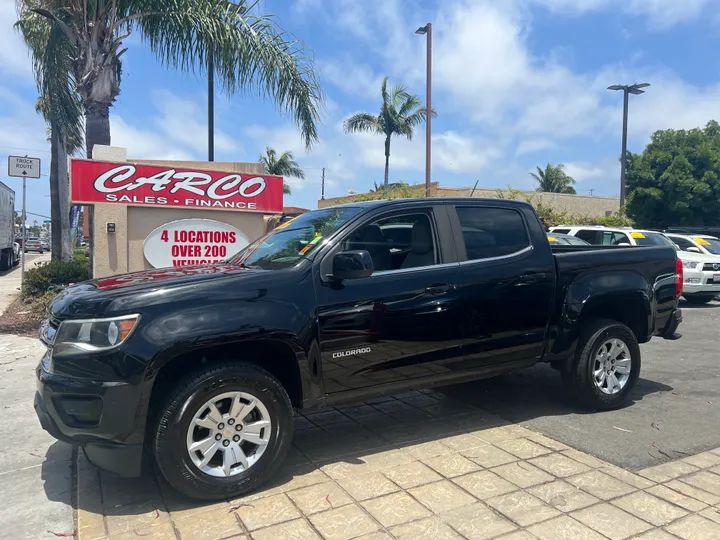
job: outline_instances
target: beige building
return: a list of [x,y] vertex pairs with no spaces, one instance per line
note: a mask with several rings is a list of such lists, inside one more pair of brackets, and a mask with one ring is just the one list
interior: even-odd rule
[[[527,200],[534,206],[541,204],[548,206],[559,212],[566,212],[570,214],[591,217],[604,217],[618,212],[620,208],[619,198],[551,193],[541,193],[533,191],[516,192],[519,198]],[[485,188],[457,188],[441,187],[439,183],[435,182],[431,184],[430,197],[466,197],[481,198],[498,198],[501,193],[504,198],[510,198],[511,194],[507,189]],[[367,194],[359,194],[322,200],[318,201],[318,207],[322,208],[352,202],[356,200],[367,200]],[[413,196],[424,197],[424,185],[416,185],[409,188]]]

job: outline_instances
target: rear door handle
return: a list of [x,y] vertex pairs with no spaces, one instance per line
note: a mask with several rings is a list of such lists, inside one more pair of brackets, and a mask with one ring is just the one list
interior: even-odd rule
[[439,295],[444,294],[449,292],[455,288],[455,286],[447,284],[436,284],[438,285],[433,285],[426,288],[424,292],[429,295]]

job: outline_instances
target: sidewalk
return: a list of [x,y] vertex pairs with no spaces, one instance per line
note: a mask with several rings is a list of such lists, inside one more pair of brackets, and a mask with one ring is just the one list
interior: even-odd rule
[[78,466],[78,540],[129,540],[145,536],[155,539],[212,540],[231,538],[261,540],[309,539],[418,540],[492,539],[515,540],[624,540],[629,538],[668,540],[720,540],[720,449],[633,473],[616,467],[517,425],[510,425],[471,406],[436,391],[420,391],[296,418],[296,437],[284,470],[262,491],[237,500],[208,504],[187,500],[168,488],[148,469],[141,479],[122,479],[99,473],[80,455]]
[[45,349],[37,339],[4,334],[0,338],[0,412],[0,429],[3,445],[0,455],[0,482],[4,495],[0,513],[0,538],[33,540],[56,539],[58,534],[73,533],[71,446],[57,441],[41,429],[33,408],[33,396],[36,390],[35,369]]
[[[20,292],[21,280],[21,268],[20,265],[6,272],[0,273],[0,316]],[[26,271],[40,263],[45,262],[49,262],[51,257],[50,252],[34,257],[30,260],[26,260]],[[30,255],[26,253],[26,258]]]

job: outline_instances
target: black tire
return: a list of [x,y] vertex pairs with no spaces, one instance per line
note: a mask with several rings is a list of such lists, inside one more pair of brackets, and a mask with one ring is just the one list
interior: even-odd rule
[[4,253],[0,254],[0,271],[4,271],[8,270],[11,266],[11,259],[12,255],[8,255]]
[[[562,371],[562,379],[566,388],[574,399],[581,405],[590,409],[603,411],[615,409],[622,406],[628,401],[629,396],[638,381],[641,365],[641,355],[638,342],[633,332],[625,325],[615,321],[600,319],[589,323],[581,334],[573,363],[568,370]],[[631,364],[629,378],[621,391],[615,394],[605,394],[595,383],[593,372],[595,358],[602,345],[614,337],[624,342],[630,352]]]
[[[159,412],[155,431],[151,442],[153,455],[160,471],[169,484],[178,491],[192,498],[206,500],[217,500],[235,497],[257,488],[269,480],[279,469],[290,447],[294,426],[292,405],[286,390],[273,376],[263,369],[252,364],[236,362],[225,362],[206,367],[185,377],[171,391]],[[264,453],[255,463],[246,470],[229,477],[215,477],[202,471],[193,463],[187,450],[186,438],[192,418],[199,408],[214,396],[231,391],[247,392],[258,398],[268,411],[272,425],[270,439]]]
[[683,295],[686,301],[691,304],[697,305],[701,305],[706,304],[714,300],[717,295]]

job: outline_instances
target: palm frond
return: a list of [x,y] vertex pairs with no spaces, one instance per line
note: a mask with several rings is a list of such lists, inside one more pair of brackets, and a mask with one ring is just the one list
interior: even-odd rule
[[382,133],[382,127],[378,118],[368,113],[358,113],[346,119],[343,123],[343,128],[346,133],[369,132]]
[[130,12],[148,14],[128,21],[128,26],[139,28],[144,39],[163,64],[186,71],[203,71],[208,64],[208,55],[213,55],[215,71],[227,93],[247,93],[254,90],[259,96],[269,97],[281,111],[292,116],[308,149],[319,140],[317,125],[324,96],[315,73],[312,59],[307,56],[304,44],[281,29],[272,15],[252,15],[244,1],[235,4],[228,2],[198,2],[194,0],[128,0],[122,4],[132,5]]

